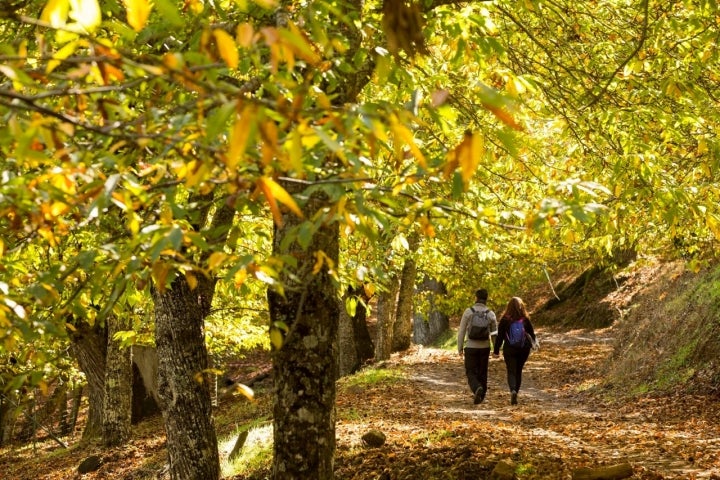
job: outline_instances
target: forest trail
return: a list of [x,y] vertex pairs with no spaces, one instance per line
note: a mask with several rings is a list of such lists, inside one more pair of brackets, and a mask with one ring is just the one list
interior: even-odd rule
[[[415,346],[383,363],[372,365],[368,372],[387,371],[386,381],[352,383],[354,375],[339,381],[337,401],[335,480],[486,480],[499,462],[511,462],[519,479],[571,480],[576,469],[630,463],[634,474],[628,478],[647,480],[684,479],[720,480],[720,403],[716,398],[676,394],[638,396],[632,401],[622,401],[615,390],[601,388],[602,373],[612,349],[612,330],[574,331],[554,334],[538,329],[542,349],[532,354],[525,368],[519,404],[511,407],[503,359],[490,361],[489,390],[484,403],[475,406],[464,373],[463,359],[453,350]],[[165,479],[164,431],[159,416],[137,425],[130,445],[110,449],[73,447],[63,452],[50,440],[12,450],[0,460],[0,480],[152,480]],[[269,407],[271,387],[258,390],[258,408],[244,408],[242,399],[224,401],[216,415],[226,421],[222,428],[228,434],[240,424],[256,421],[260,412]],[[77,465],[92,453],[103,457],[103,467],[88,475],[76,475]],[[360,438],[373,428],[386,434],[385,445],[374,448],[363,446]],[[257,470],[247,475],[239,474],[222,480],[267,480],[269,470]],[[254,364],[254,372],[268,367],[266,363]]]
[[[491,359],[488,392],[483,404],[473,405],[471,392],[466,382],[462,360],[455,351],[418,347],[410,354],[394,357],[390,363],[399,365],[407,376],[406,380],[368,392],[343,392],[338,399],[342,410],[357,402],[357,410],[366,412],[368,422],[342,418],[338,423],[338,479],[471,479],[486,478],[500,460],[509,460],[514,464],[520,479],[570,479],[574,470],[583,467],[600,467],[630,462],[636,479],[720,479],[720,431],[717,402],[709,403],[702,398],[687,396],[646,397],[625,403],[590,392],[599,382],[598,373],[611,349],[610,338],[605,331],[580,331],[552,334],[540,330],[541,350],[531,355],[525,369],[518,405],[511,407],[503,359]],[[387,434],[385,446],[357,454],[361,435],[371,427]]]

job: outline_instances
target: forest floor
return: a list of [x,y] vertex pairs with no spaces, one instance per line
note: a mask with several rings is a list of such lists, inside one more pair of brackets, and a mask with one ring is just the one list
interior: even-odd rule
[[[630,402],[601,387],[603,366],[611,349],[612,330],[570,331],[559,333],[538,329],[542,349],[532,354],[526,366],[518,405],[510,406],[503,359],[491,359],[488,394],[484,402],[475,406],[465,380],[463,363],[456,350],[413,346],[409,352],[394,355],[390,361],[370,367],[392,373],[378,382],[355,383],[342,379],[338,386],[336,478],[346,480],[385,480],[486,479],[499,462],[509,462],[519,479],[571,479],[579,468],[630,464],[634,479],[720,479],[720,400],[716,397],[673,394],[634,397]],[[0,451],[0,480],[113,479],[138,479],[164,478],[164,434],[159,416],[136,426],[131,444],[115,449],[81,446],[76,438],[67,450],[48,440]],[[228,437],[236,426],[249,420],[240,414],[228,414],[243,401],[234,399],[220,403],[218,429]],[[91,453],[100,456],[103,463],[97,471],[84,475],[76,474],[78,464]],[[374,448],[363,446],[361,437],[372,428],[386,434],[386,444]],[[265,414],[270,389],[258,388],[258,403],[251,415]],[[267,466],[250,473],[228,477],[235,480],[267,478]]]
[[[338,421],[338,458],[336,462],[337,479],[485,479],[500,461],[511,463],[519,479],[571,479],[578,469],[617,465],[629,463],[635,479],[720,479],[720,402],[718,398],[672,394],[636,397],[629,402],[600,387],[604,362],[611,348],[611,329],[591,331],[571,331],[553,334],[539,330],[541,349],[531,355],[525,369],[518,405],[511,406],[503,359],[491,359],[488,392],[484,403],[475,406],[465,379],[462,360],[455,351],[417,347],[412,354],[394,357],[391,362],[407,374],[403,380],[366,391],[341,391],[338,402],[340,411],[355,408],[362,411],[366,422]],[[362,449],[359,437],[370,428],[381,430],[388,438],[381,448]]]

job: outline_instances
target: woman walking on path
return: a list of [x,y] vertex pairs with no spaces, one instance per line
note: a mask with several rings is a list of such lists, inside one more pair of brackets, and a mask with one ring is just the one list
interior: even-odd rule
[[494,349],[493,353],[496,358],[502,345],[507,372],[507,380],[511,393],[511,405],[517,404],[517,397],[520,390],[523,368],[529,356],[532,345],[536,340],[534,329],[524,303],[520,297],[513,297],[509,302],[499,322],[497,339],[494,343]]

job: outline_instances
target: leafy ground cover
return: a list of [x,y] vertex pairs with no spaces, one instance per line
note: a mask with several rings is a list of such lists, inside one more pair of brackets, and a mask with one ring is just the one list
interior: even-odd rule
[[[611,349],[612,329],[555,333],[540,329],[542,349],[530,356],[518,405],[510,406],[502,359],[491,361],[489,393],[483,403],[475,406],[464,378],[462,362],[453,349],[418,347],[339,383],[338,402],[336,478],[350,480],[403,479],[486,479],[499,461],[511,462],[519,479],[568,479],[576,469],[630,462],[636,479],[720,479],[720,403],[716,397],[683,395],[679,393],[626,397],[602,386],[603,368]],[[2,451],[0,479],[146,479],[163,477],[164,441],[160,420],[141,423],[131,444],[121,449],[80,448],[76,442],[66,451],[47,441]],[[269,389],[258,385],[258,401],[252,405],[238,398],[222,400],[218,415],[218,428],[226,457],[236,432],[249,422],[259,425],[267,418]],[[80,477],[75,473],[80,460],[93,453],[102,457],[103,465],[95,472]],[[227,474],[235,480],[255,480],[267,477],[267,456],[251,472]],[[387,435],[384,446],[373,448],[364,446],[361,437],[372,428]]]

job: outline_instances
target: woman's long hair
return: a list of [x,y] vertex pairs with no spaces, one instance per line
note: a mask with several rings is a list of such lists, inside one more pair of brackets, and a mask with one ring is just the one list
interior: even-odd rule
[[528,319],[529,321],[530,318],[525,305],[522,299],[518,297],[512,297],[508,303],[502,317],[506,317],[513,321],[516,321],[522,318]]

